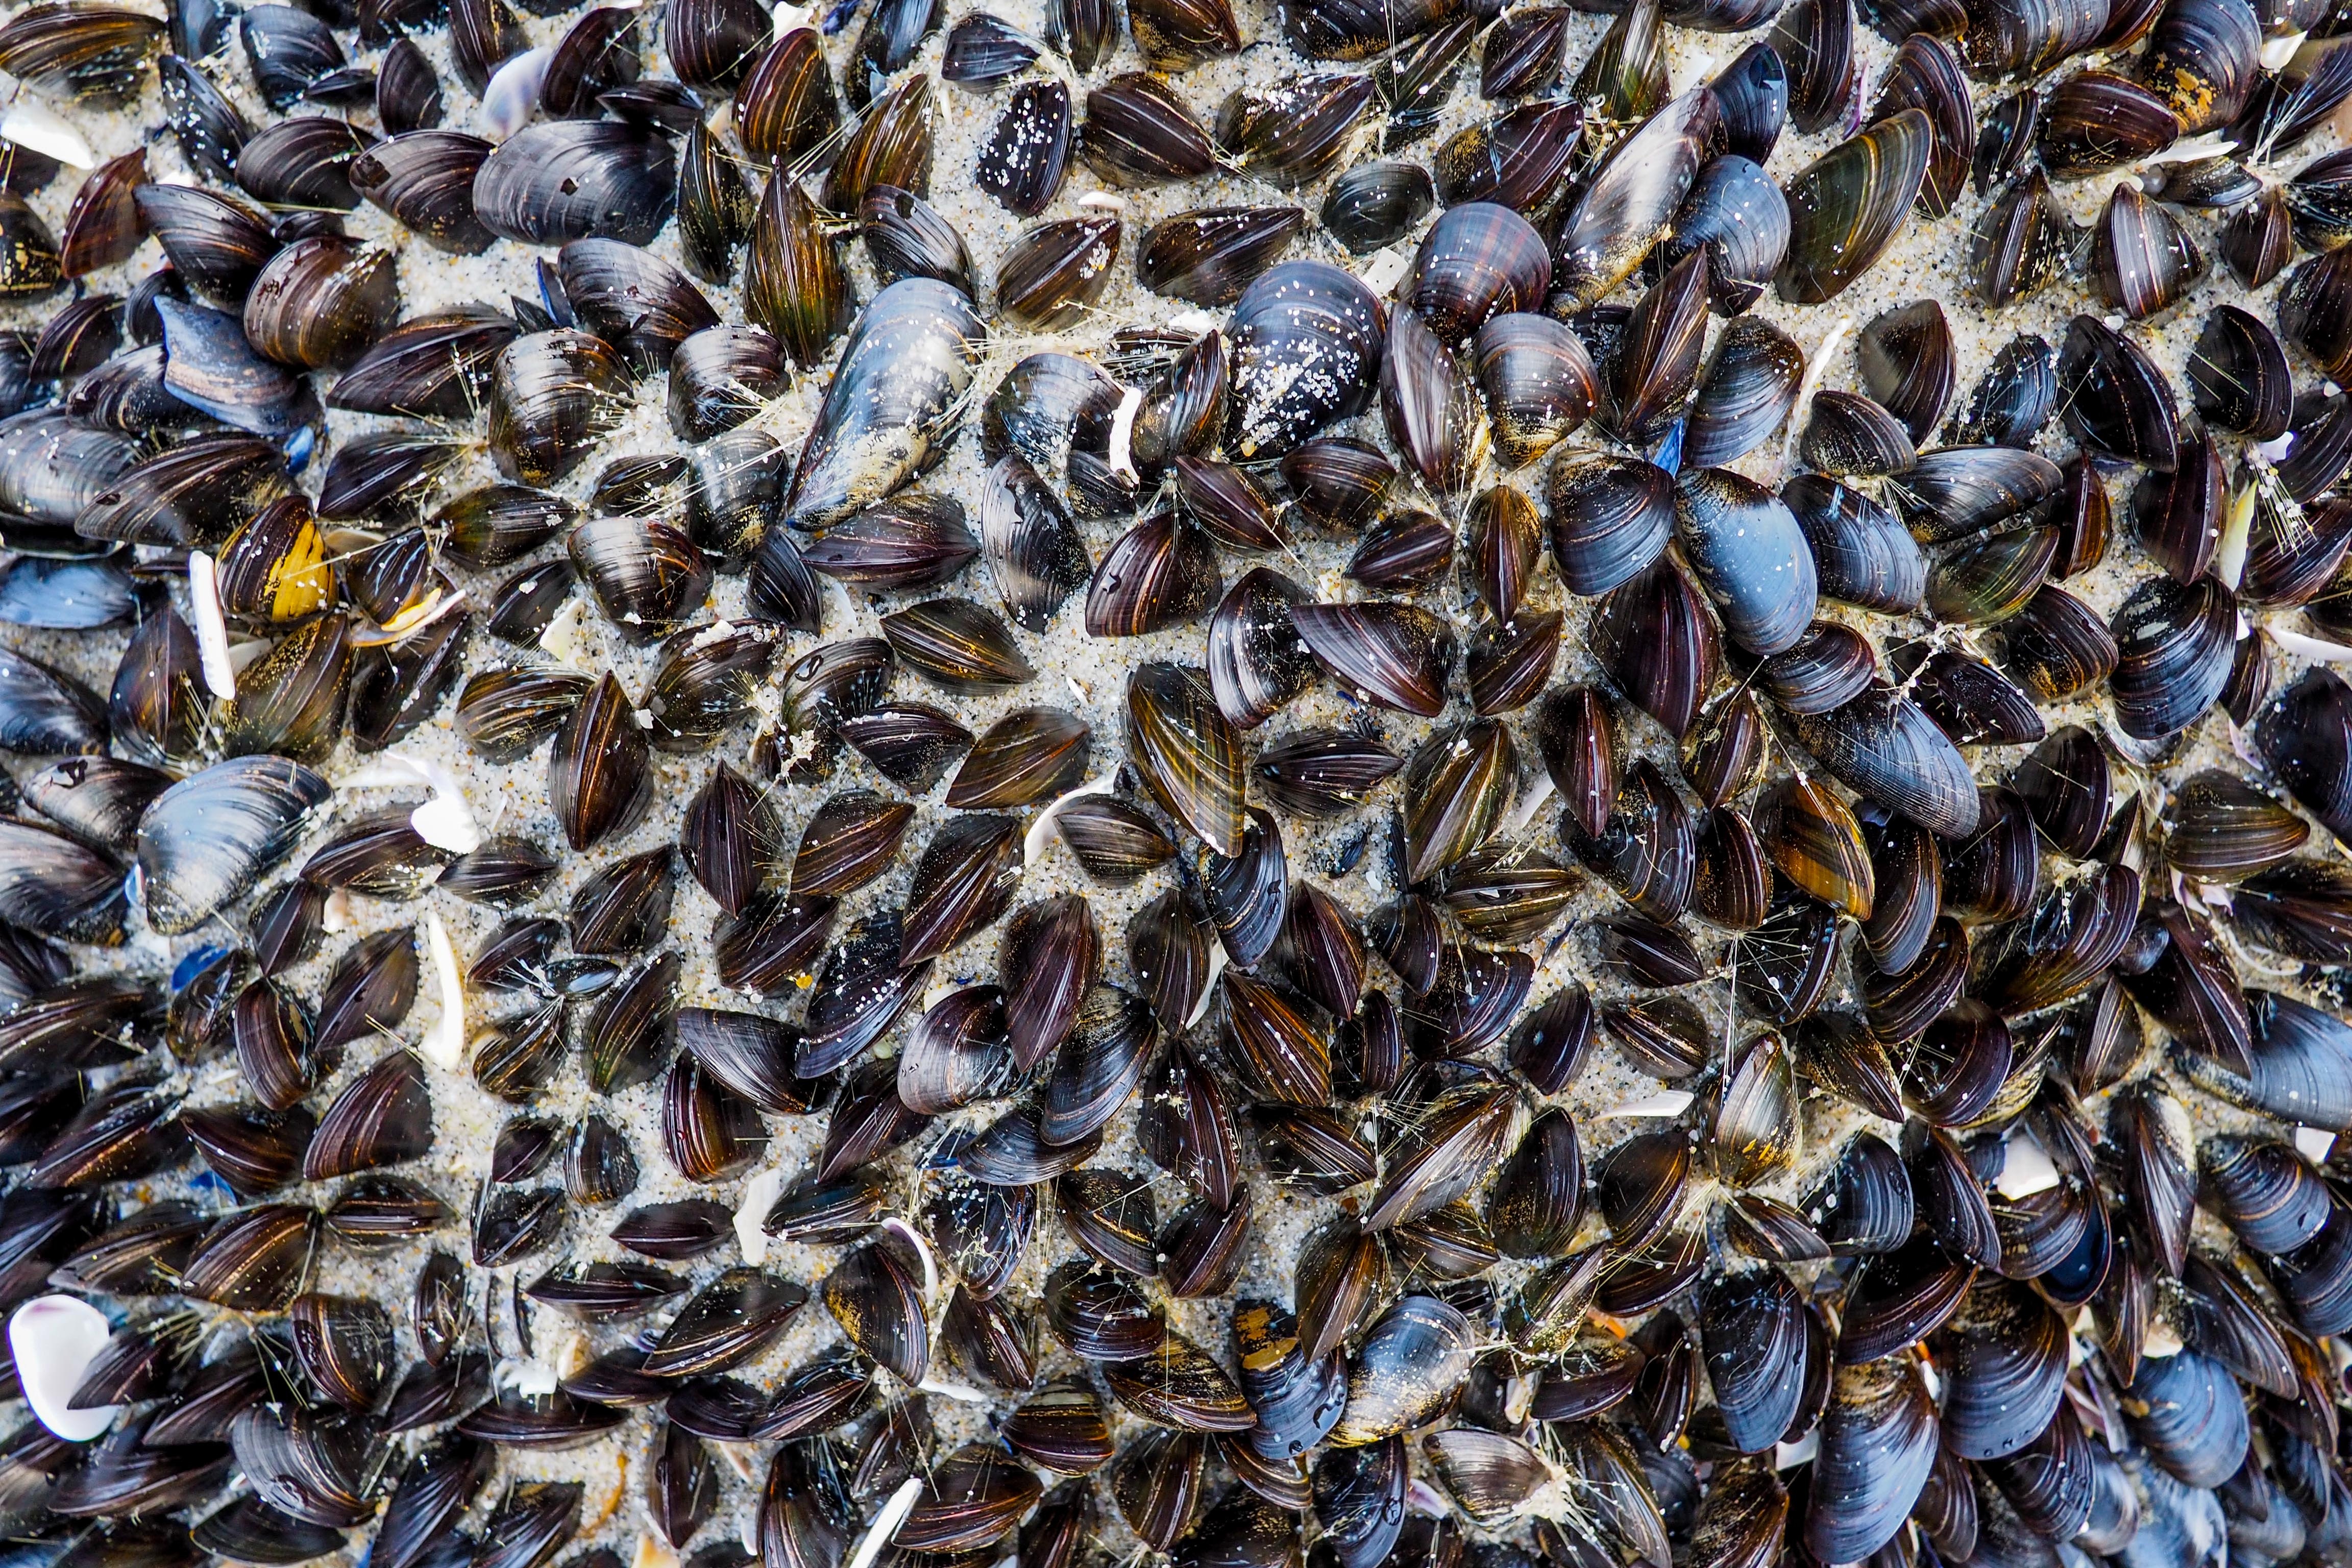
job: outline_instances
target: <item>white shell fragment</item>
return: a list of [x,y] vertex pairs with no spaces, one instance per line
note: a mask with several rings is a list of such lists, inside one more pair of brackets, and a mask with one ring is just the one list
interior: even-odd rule
[[1048,831],[1053,818],[1066,804],[1084,796],[1110,793],[1117,785],[1117,775],[1114,770],[1080,784],[1056,797],[1038,812],[1025,833],[1024,843],[1024,865],[1034,865],[1048,846]]
[[1811,402],[1844,340],[1855,325],[1853,315],[1841,315],[1825,334],[1820,346],[1808,362],[1783,427],[1783,437],[1776,471],[1785,471],[1795,451],[1801,429],[1809,421]]
[[2245,563],[2252,526],[2259,498],[2257,484],[2248,484],[2232,490],[2227,497],[2221,536],[2211,565],[2216,578],[2234,592],[2239,587]]
[[870,1568],[913,1509],[924,1488],[923,1478],[917,1476],[908,1478],[887,1500],[848,1559],[847,1568]]
[[1221,938],[1209,948],[1208,970],[1199,997],[1184,1025],[1187,1030],[1196,1026],[1207,1011],[1217,987],[1218,979],[1229,963],[1229,956]]
[[2004,1143],[2004,1165],[1993,1186],[2000,1194],[2013,1201],[2058,1186],[2061,1174],[2039,1142],[2022,1131],[2011,1135]]
[[203,552],[190,552],[187,566],[193,626],[198,644],[201,669],[208,691],[216,698],[235,699],[236,665],[232,661],[224,614],[218,592],[216,564],[212,556]]
[[528,49],[506,60],[499,67],[484,90],[480,110],[480,121],[484,133],[494,141],[504,141],[530,121],[556,50],[551,46]]
[[924,1276],[924,1296],[927,1302],[935,1302],[940,1290],[940,1276],[932,1249],[926,1238],[903,1218],[893,1215],[882,1220],[880,1228],[894,1230],[905,1239],[917,1255],[921,1264]]
[[0,118],[0,138],[74,167],[89,168],[97,163],[96,155],[80,132],[48,107],[33,98],[21,96]]
[[585,669],[588,666],[583,662],[591,650],[583,647],[587,618],[590,613],[582,600],[576,597],[568,601],[551,621],[538,640],[539,647],[559,662],[576,668]]
[[2352,663],[2352,647],[2296,632],[2281,626],[2269,626],[2270,636],[2284,650],[2322,662],[2332,663]]
[[1695,1097],[1691,1091],[1677,1089],[1663,1089],[1654,1094],[1623,1103],[1600,1114],[1599,1119],[1671,1118],[1682,1114],[1693,1103]]
[[441,1009],[440,1016],[422,1044],[423,1053],[430,1062],[445,1070],[455,1072],[462,1067],[467,1041],[467,1024],[461,969],[446,928],[436,911],[427,911],[428,943],[435,970]]
[[71,1443],[95,1440],[108,1430],[121,1407],[112,1405],[77,1410],[68,1405],[91,1363],[110,1340],[113,1329],[103,1312],[89,1302],[71,1295],[53,1294],[31,1300],[16,1309],[8,1321],[8,1340],[19,1383],[37,1419],[55,1436]]
[[426,843],[455,854],[467,854],[479,847],[483,837],[460,782],[450,769],[441,763],[387,752],[373,758],[366,768],[344,781],[342,788],[403,787],[422,784],[432,790],[434,798],[412,811],[409,824]]
[[1556,792],[1548,772],[1538,774],[1532,786],[1527,789],[1502,825],[1501,833],[1506,839],[1513,838],[1527,830]]
[[2150,156],[2138,160],[2135,168],[2178,163],[2193,163],[2230,153],[2235,150],[2235,143],[2226,132],[2208,132],[2177,140]]
[[2299,1125],[2294,1133],[2294,1144],[2298,1152],[2314,1163],[2324,1163],[2331,1154],[2336,1135],[2326,1129]]
[[540,1361],[509,1358],[500,1363],[496,1370],[495,1383],[499,1386],[525,1395],[541,1397],[552,1395],[560,1387],[560,1377],[554,1367]]
[[1129,387],[1124,390],[1121,404],[1116,412],[1108,441],[1108,458],[1112,471],[1131,479],[1139,478],[1132,458],[1132,442],[1135,421],[1139,411],[1143,395],[1139,388]]
[[772,1168],[756,1173],[747,1181],[733,1216],[733,1225],[745,1264],[757,1268],[765,1262],[771,1239],[764,1229],[764,1220],[782,1190],[783,1177],[781,1170]]

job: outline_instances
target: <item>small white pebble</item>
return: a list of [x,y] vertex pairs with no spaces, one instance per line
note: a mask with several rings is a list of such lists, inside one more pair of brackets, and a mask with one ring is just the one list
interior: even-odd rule
[[574,597],[567,602],[551,619],[537,642],[540,648],[560,662],[576,668],[585,668],[581,659],[587,650],[584,646],[587,609],[582,598]]
[[2326,1129],[2302,1126],[2297,1128],[2294,1136],[2294,1144],[2299,1152],[2315,1163],[2326,1163],[2334,1146],[2336,1134]]
[[1404,277],[1411,265],[1411,259],[1401,246],[1391,246],[1374,254],[1362,273],[1362,280],[1375,296],[1387,296]]

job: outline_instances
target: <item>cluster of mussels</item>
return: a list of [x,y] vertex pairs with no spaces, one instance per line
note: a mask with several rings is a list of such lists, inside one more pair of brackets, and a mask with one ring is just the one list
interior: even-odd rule
[[[348,1559],[377,1568],[1077,1568],[1150,1551],[1184,1568],[1959,1568],[2352,1564],[2343,1408],[2352,1352],[2352,562],[2351,382],[2352,152],[2299,159],[2352,96],[2352,11],[2292,0],[1633,0],[1602,22],[1559,5],[1280,0],[1255,44],[1228,0],[1050,0],[1041,18],[855,0],[812,16],[742,0],[510,9],[504,0],[37,1],[0,25],[0,297],[71,300],[0,343],[0,1295],[23,1421],[0,1445],[10,1568],[164,1568]],[[1955,289],[1840,317],[1931,243]],[[1956,400],[1962,356],[1969,325],[2041,308]],[[1690,33],[1761,36],[1675,89]],[[403,308],[502,275],[508,303]]]

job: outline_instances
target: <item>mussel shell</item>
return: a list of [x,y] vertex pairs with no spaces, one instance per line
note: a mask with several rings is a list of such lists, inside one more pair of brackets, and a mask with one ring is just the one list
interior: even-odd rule
[[1979,813],[1975,783],[1952,743],[1914,703],[1891,688],[1877,686],[1827,715],[1793,717],[1791,727],[1798,740],[1830,773],[1859,795],[1949,838],[1965,838],[1975,830]]
[[1792,511],[1768,489],[1729,469],[1686,470],[1675,488],[1675,526],[1685,557],[1721,613],[1727,635],[1759,657],[1786,651],[1802,636],[1816,605],[1817,589],[1812,553]]
[[1588,419],[1599,397],[1594,368],[1580,339],[1567,325],[1540,315],[1507,312],[1490,316],[1478,330],[1474,348],[1476,380],[1486,401],[1496,456],[1513,468],[1532,462]]
[[481,164],[472,187],[475,210],[481,224],[498,237],[544,247],[592,237],[614,239],[634,245],[646,245],[669,218],[676,201],[675,161],[667,142],[616,121],[552,121],[530,124],[497,147]]
[[1926,1485],[1937,1454],[1937,1423],[1916,1363],[1906,1357],[1839,1366],[1832,1381],[1830,1398],[1822,1420],[1804,1538],[1809,1550],[1831,1556],[1864,1556],[1894,1539]]
[[1819,304],[1835,297],[1870,268],[1891,244],[1925,182],[1937,138],[1928,116],[1916,109],[1905,109],[1844,142],[1791,177],[1787,184],[1791,231],[1788,256],[1775,279],[1780,297],[1795,304]]
[[2089,316],[2076,316],[2070,324],[2058,371],[2069,429],[2088,447],[2169,472],[2179,461],[2179,418],[2170,383],[2139,345]]
[[2218,583],[2206,579],[2189,588],[2161,576],[2141,584],[2117,611],[2112,626],[2119,653],[2108,687],[2116,702],[2117,721],[2126,734],[2140,739],[2158,739],[2186,726],[2218,700],[2231,675],[2237,616],[2233,596]]
[[1215,128],[1217,143],[1234,157],[1240,169],[1288,189],[1309,184],[1328,172],[1346,152],[1356,125],[1377,91],[1373,79],[1362,74],[1332,72],[1295,75],[1269,92],[1238,88],[1220,108]]
[[487,392],[496,360],[519,333],[514,321],[488,307],[472,306],[414,316],[383,335],[338,378],[325,399],[331,407],[366,413],[404,414],[423,417],[470,417]]
[[[1361,412],[1370,403],[1383,336],[1381,304],[1358,279],[1326,262],[1289,262],[1274,267],[1251,284],[1234,309],[1232,323],[1234,448],[1243,458],[1269,459],[1283,457],[1328,425]],[[1300,375],[1297,368],[1310,362],[1319,367],[1316,375]]]
[[1325,228],[1355,254],[1364,255],[1406,237],[1435,202],[1435,193],[1428,174],[1417,164],[1391,162],[1359,164],[1333,180],[1319,214]]
[[1202,208],[1177,215],[1148,229],[1137,247],[1137,280],[1152,292],[1205,306],[1227,305],[1239,298],[1247,284],[1278,258],[1305,224],[1304,211],[1291,206]]

